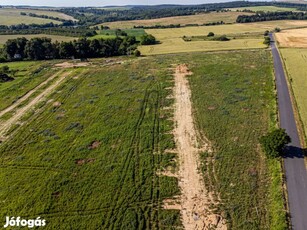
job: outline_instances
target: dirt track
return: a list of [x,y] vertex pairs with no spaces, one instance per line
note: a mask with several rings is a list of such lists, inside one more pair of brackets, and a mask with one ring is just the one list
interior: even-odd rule
[[211,201],[209,193],[205,189],[205,185],[202,176],[198,171],[199,165],[199,158],[198,153],[202,150],[204,151],[209,146],[204,145],[201,149],[197,148],[197,137],[194,125],[192,113],[191,94],[186,76],[192,74],[188,69],[186,65],[180,65],[176,67],[175,78],[175,117],[176,127],[174,132],[177,145],[177,149],[179,156],[180,163],[179,176],[179,184],[182,194],[180,199],[181,207],[181,215],[184,227],[188,230],[209,229],[227,229],[221,216],[216,215],[209,211],[209,206]]
[[[33,108],[47,96],[54,91],[54,89],[62,83],[70,73],[69,72],[65,72],[65,73],[61,75],[59,79],[47,88],[27,104],[21,108],[17,109],[13,116],[7,120],[3,122],[0,122],[0,139],[3,140],[5,139],[5,133],[9,130],[12,125],[16,124],[17,121],[31,109]],[[19,105],[26,100],[34,93],[56,77],[58,73],[49,78],[34,89],[30,91],[24,96],[11,106],[0,112],[0,116],[4,115],[6,113],[11,111],[17,107]]]
[[28,92],[23,96],[20,98],[10,106],[5,109],[1,111],[0,112],[0,117],[16,108],[17,107],[22,103],[28,99],[31,95],[44,86],[49,82],[59,75],[59,73],[56,73],[40,84],[33,89]]

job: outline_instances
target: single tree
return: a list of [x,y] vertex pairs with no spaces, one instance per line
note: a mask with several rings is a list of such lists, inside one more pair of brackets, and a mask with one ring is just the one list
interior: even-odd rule
[[151,45],[156,44],[156,39],[153,35],[147,34],[143,35],[142,34],[141,41],[141,45]]
[[135,49],[134,54],[136,57],[140,57],[141,56],[141,52],[138,50],[136,50]]
[[265,38],[264,36],[264,40],[263,44],[268,45],[270,45],[271,40],[270,37],[266,36]]
[[212,32],[209,32],[207,36],[208,37],[212,37],[216,35]]
[[284,129],[276,129],[271,132],[270,132],[266,135],[261,137],[260,140],[260,145],[261,143],[263,149],[268,157],[278,157],[282,155],[282,151],[285,146],[291,142],[291,138],[288,135]]

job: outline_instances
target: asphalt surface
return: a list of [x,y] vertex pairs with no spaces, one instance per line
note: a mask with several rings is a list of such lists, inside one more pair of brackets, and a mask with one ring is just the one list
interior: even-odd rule
[[280,123],[280,127],[285,129],[292,141],[285,150],[284,164],[285,170],[286,182],[288,193],[288,198],[290,213],[292,228],[294,230],[307,230],[307,173],[304,161],[304,157],[300,142],[299,136],[296,124],[288,87],[282,63],[281,58],[275,44],[274,38],[272,34],[270,34],[271,40],[271,46],[273,57],[277,89],[278,99],[278,103]]

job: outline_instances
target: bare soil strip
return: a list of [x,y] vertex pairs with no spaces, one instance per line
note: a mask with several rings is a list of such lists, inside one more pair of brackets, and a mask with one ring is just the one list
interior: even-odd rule
[[[0,138],[1,140],[5,140],[5,133],[9,130],[12,125],[16,124],[17,121],[31,109],[35,107],[36,105],[42,101],[55,90],[55,88],[59,86],[66,78],[70,73],[71,72],[64,72],[60,77],[60,78],[42,92],[27,104],[24,106],[16,110],[16,113],[9,119],[0,123]],[[31,91],[18,101],[18,103],[16,106],[15,104],[11,106],[6,109],[6,112],[10,111],[15,108],[19,104],[24,101],[32,95],[36,90],[40,88],[48,82],[53,79],[57,76],[57,75],[58,74],[54,75],[43,83]],[[9,110],[7,109],[12,108]]]
[[175,117],[176,127],[174,131],[180,163],[179,174],[179,185],[181,189],[181,197],[180,197],[182,221],[185,229],[189,230],[208,229],[228,229],[224,221],[220,215],[213,214],[210,210],[209,206],[214,202],[210,199],[211,195],[206,190],[202,175],[199,171],[199,152],[208,149],[208,145],[198,149],[197,136],[194,125],[192,113],[191,94],[188,81],[185,76],[193,74],[188,69],[186,65],[178,65],[174,74],[175,78]]
[[23,96],[20,98],[10,106],[5,109],[1,111],[0,112],[0,117],[9,112],[10,112],[20,105],[22,103],[27,100],[30,96],[38,90],[45,86],[47,84],[59,75],[59,73],[56,73],[40,84],[33,89],[28,92]]

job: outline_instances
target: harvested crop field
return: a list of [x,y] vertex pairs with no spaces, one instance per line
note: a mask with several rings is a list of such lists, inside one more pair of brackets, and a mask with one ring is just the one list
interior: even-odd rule
[[[185,52],[202,51],[229,50],[262,48],[266,47],[263,43],[263,39],[262,37],[265,30],[272,30],[277,27],[282,28],[295,28],[305,26],[307,26],[307,21],[292,21],[288,20],[286,21],[272,21],[252,23],[247,23],[227,25],[209,26],[191,27],[164,29],[149,29],[145,30],[147,34],[151,34],[155,36],[160,43],[155,45],[143,46],[140,47],[141,54],[150,55]],[[216,35],[237,36],[239,37],[243,35],[243,38],[233,39],[229,41],[193,41],[187,42],[183,40],[184,36],[188,37],[197,36],[207,36],[208,32],[212,32]]]
[[140,47],[141,53],[147,55],[152,55],[172,53],[194,52],[203,51],[233,50],[246,49],[251,49],[264,48],[263,41],[262,39],[238,39],[224,42],[216,41],[198,41],[186,42],[181,38],[173,38],[169,39],[161,40],[162,44],[148,46],[144,46]]
[[64,19],[72,20],[73,18],[65,14],[53,11],[47,11],[39,10],[25,9],[5,8],[1,8],[0,11],[0,25],[6,25],[27,24],[33,24],[31,23],[40,24],[44,24],[52,22],[56,24],[60,24],[62,22],[56,20],[40,18],[38,17],[31,17],[27,15],[22,15],[19,13],[23,12],[27,14],[32,13],[34,13],[38,15],[44,15],[61,18]]
[[225,23],[234,23],[239,15],[252,15],[252,13],[232,12],[212,12],[210,13],[185,16],[169,17],[156,19],[144,20],[120,21],[116,22],[105,23],[101,25],[103,25],[108,26],[113,29],[117,28],[124,29],[128,28],[126,29],[132,28],[135,26],[147,26],[163,25],[178,24],[182,25],[193,24],[197,24],[201,25],[207,23],[218,22],[222,21]]
[[296,8],[283,7],[269,6],[255,6],[253,7],[245,7],[233,8],[229,8],[229,10],[234,11],[239,11],[248,10],[256,12],[256,11],[273,12],[278,12],[293,11],[297,11]]
[[302,48],[307,47],[307,28],[302,28],[304,29],[299,29],[283,30],[280,32],[275,34],[277,40],[280,47],[285,47],[292,48],[290,47],[297,48]]

